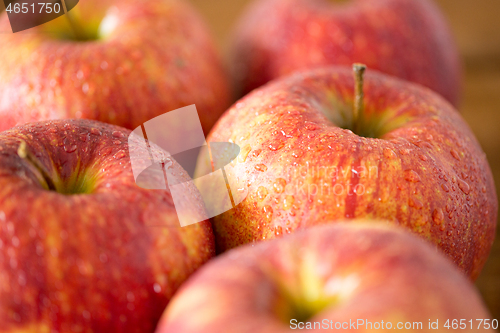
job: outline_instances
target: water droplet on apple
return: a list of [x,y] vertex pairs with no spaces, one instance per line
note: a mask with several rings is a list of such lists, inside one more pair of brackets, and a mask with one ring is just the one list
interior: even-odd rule
[[250,133],[248,132],[245,133],[245,134],[241,136],[239,140],[241,141],[245,141],[246,140],[250,137]]
[[263,201],[267,196],[268,195],[268,191],[266,187],[262,186],[260,186],[257,191],[257,194],[259,201]]
[[483,187],[481,189],[482,193],[486,193],[487,190],[485,186],[481,186]]
[[255,157],[258,157],[260,154],[262,150],[260,149],[256,149],[258,150],[253,150],[255,151],[251,154]]
[[108,261],[108,257],[105,253],[101,253],[99,256],[99,260],[103,263],[106,263]]
[[276,228],[275,226],[275,235],[278,236],[282,235],[283,234],[282,229],[282,227],[281,226],[277,226]]
[[83,142],[86,142],[88,138],[88,133],[83,133],[79,135],[79,139]]
[[84,317],[87,321],[88,320],[91,318],[91,315],[89,311],[85,310],[83,311],[82,312],[83,319]]
[[55,128],[50,128],[48,131],[52,133],[57,133],[57,129]]
[[305,126],[305,130],[306,129],[310,131],[315,131],[318,127],[314,124],[308,124]]
[[103,134],[102,133],[99,129],[95,128],[92,128],[90,131],[91,134],[99,136]]
[[282,178],[277,178],[274,183],[273,186],[274,191],[277,193],[282,193],[284,190],[286,185],[286,181]]
[[125,157],[126,155],[127,154],[123,151],[120,151],[115,154],[113,156],[114,159],[120,159]]
[[460,161],[460,157],[457,151],[453,149],[450,152],[453,157],[454,158],[458,161]]
[[420,181],[420,176],[413,170],[412,170],[408,169],[410,170],[405,170],[404,174],[405,180],[410,181],[408,182],[413,182],[415,183]]
[[423,206],[423,202],[416,198],[410,198],[409,201],[409,206],[417,209],[421,209]]
[[244,146],[241,151],[237,158],[239,163],[244,163],[246,160],[251,150],[251,146],[247,144],[247,145]]
[[86,94],[89,92],[89,88],[90,88],[88,83],[84,83],[82,86],[82,91],[85,95]]
[[441,184],[441,188],[446,192],[449,192],[450,189],[449,188],[446,184]]
[[468,183],[460,179],[458,179],[458,186],[462,192],[468,195],[470,191],[470,187]]
[[419,155],[420,160],[425,161],[429,160],[428,159],[428,157],[422,154]]
[[446,204],[445,209],[447,213],[449,213],[453,210],[452,209],[450,204]]
[[437,225],[441,225],[444,220],[444,216],[443,211],[439,208],[435,208],[432,214],[432,218],[435,224]]
[[256,170],[262,172],[268,171],[267,170],[267,166],[263,164],[257,164],[255,167]]
[[265,214],[265,216],[268,221],[272,219],[273,214],[273,210],[271,206],[267,205],[263,207],[263,210]]
[[410,150],[405,148],[401,149],[399,151],[401,155],[408,155],[410,152]]
[[101,69],[106,70],[108,67],[108,63],[106,61],[102,61],[100,65]]
[[22,271],[20,272],[19,273],[18,278],[18,282],[20,286],[25,286],[27,281],[26,280],[26,276],[24,272]]
[[120,138],[122,138],[126,135],[123,132],[119,131],[113,131],[112,134],[113,137]]
[[386,148],[383,150],[383,154],[385,158],[390,159],[396,158],[396,154],[392,149]]
[[282,140],[278,140],[275,142],[271,142],[273,143],[269,144],[269,149],[272,151],[276,151],[282,149],[284,145],[284,142]]
[[287,195],[283,201],[283,209],[286,210],[290,209],[294,203],[295,199],[294,196],[290,195]]
[[303,155],[303,151],[299,150],[296,150],[292,152],[292,156],[295,158],[299,158]]
[[104,157],[110,154],[112,150],[112,148],[110,147],[105,147],[99,151],[98,154],[99,156],[103,156]]
[[77,150],[77,145],[75,144],[71,145],[64,145],[64,150],[68,153],[72,153]]
[[120,140],[116,140],[112,142],[116,145],[120,145],[122,142]]

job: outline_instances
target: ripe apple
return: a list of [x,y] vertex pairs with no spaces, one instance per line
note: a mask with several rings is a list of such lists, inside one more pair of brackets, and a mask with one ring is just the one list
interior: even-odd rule
[[234,72],[242,90],[246,93],[275,78],[303,69],[309,69],[332,64],[341,65],[350,65],[355,62],[365,63],[369,67],[426,86],[439,93],[456,106],[459,99],[461,84],[461,66],[458,51],[445,20],[436,6],[429,0],[261,0],[256,2],[243,18],[234,38],[233,57]]
[[[55,120],[22,125],[0,133],[0,332],[153,332],[160,316],[172,295],[187,277],[214,255],[215,249],[212,230],[208,221],[180,228],[170,191],[162,190],[145,190],[135,184],[129,157],[129,150],[141,149],[140,143],[127,145],[128,130],[116,126],[88,120]],[[175,162],[172,167],[180,181],[191,179]],[[196,189],[187,182],[186,195],[196,195]],[[150,173],[142,181],[155,181],[154,174]]]
[[[58,118],[84,118],[98,120],[133,129],[150,119],[168,111],[196,103],[204,130],[208,132],[220,115],[230,104],[230,94],[226,75],[208,30],[197,13],[185,0],[147,0],[143,1],[125,0],[84,0],[64,16],[40,26],[22,32],[0,34],[0,122],[0,131],[21,123]],[[10,29],[7,13],[0,15],[0,32]]]
[[[235,162],[226,167],[227,179],[239,189],[248,189],[248,197],[234,209],[215,217],[213,221],[217,247],[219,252],[247,243],[281,236],[297,229],[345,218],[382,218],[404,226],[439,246],[464,272],[475,280],[487,258],[495,235],[498,205],[493,178],[485,155],[470,129],[455,109],[437,94],[420,86],[372,71],[367,73],[364,89],[359,75],[356,82],[358,93],[354,93],[355,80],[349,68],[332,67],[298,74],[271,83],[240,100],[222,116],[207,138],[208,142],[233,142],[242,148]],[[211,166],[200,162],[196,174],[206,174]],[[359,73],[362,66],[355,65]]]
[[366,223],[343,223],[312,228],[281,239],[235,249],[211,261],[190,278],[173,298],[159,324],[156,333],[194,333],[257,332],[268,333],[289,332],[291,328],[314,328],[314,332],[325,330],[344,329],[349,331],[366,332],[388,329],[412,327],[406,331],[429,331],[431,322],[440,329],[435,332],[448,332],[446,322],[452,327],[454,320],[466,326],[468,332],[489,331],[475,319],[486,319],[491,328],[490,317],[478,293],[464,275],[442,255],[421,240],[401,229],[370,221]]

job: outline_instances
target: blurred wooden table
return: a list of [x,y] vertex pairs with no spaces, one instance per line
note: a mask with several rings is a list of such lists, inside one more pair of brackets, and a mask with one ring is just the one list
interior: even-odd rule
[[[500,10],[500,0],[437,0],[438,5],[442,8],[451,25],[465,63],[465,84],[462,105],[460,110],[476,135],[488,157],[496,181],[497,193],[500,194],[500,21],[498,17]],[[197,6],[212,30],[223,53],[227,51],[228,39],[236,21],[250,0],[189,0]],[[497,238],[485,268],[476,284],[481,292],[494,318],[500,319],[500,236],[500,230],[497,230]]]

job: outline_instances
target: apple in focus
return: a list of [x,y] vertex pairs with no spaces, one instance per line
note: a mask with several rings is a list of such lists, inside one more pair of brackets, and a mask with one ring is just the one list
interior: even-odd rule
[[[129,151],[141,149],[140,143],[128,145],[127,137],[131,131],[115,126],[88,120],[53,120],[22,125],[0,133],[0,332],[142,332],[153,332],[165,307],[176,290],[186,278],[215,254],[213,233],[208,220],[181,228],[169,190],[145,190],[136,185],[132,172]],[[174,161],[172,167],[181,181],[190,179],[186,172]],[[187,182],[185,196],[200,196],[195,187]],[[142,182],[157,182],[154,173],[144,176]],[[152,145],[152,152],[159,150]]]
[[[369,70],[360,91],[365,95],[355,93],[358,82],[349,68],[330,67],[297,74],[274,81],[241,99],[222,116],[207,138],[208,142],[233,142],[242,148],[238,158],[226,168],[227,177],[238,191],[246,189],[249,195],[236,208],[215,217],[213,221],[217,250],[221,252],[243,244],[282,236],[302,228],[346,218],[380,218],[405,227],[436,245],[472,279],[477,278],[488,256],[495,234],[498,204],[493,178],[485,155],[469,127],[456,110],[439,95],[421,86]],[[211,166],[207,163],[198,163],[197,174],[207,174]],[[355,104],[359,104],[362,112],[356,112]]]
[[458,50],[445,19],[438,8],[432,1],[425,0],[259,0],[254,2],[242,19],[234,38],[232,65],[234,69],[234,74],[242,91],[246,93],[273,79],[296,71],[331,65],[350,65],[355,62],[365,63],[368,67],[400,78],[421,84],[439,93],[455,106],[459,103],[461,84],[461,67]]
[[[494,332],[478,326],[478,318],[490,320],[490,316],[478,293],[468,279],[440,253],[426,243],[402,229],[370,221],[365,223],[342,223],[311,228],[288,237],[232,250],[213,260],[199,270],[182,286],[167,308],[158,326],[156,333],[248,333],[252,332],[271,333],[288,332],[300,328],[315,332],[326,330],[343,330],[351,332],[371,332],[401,328],[411,332],[428,331],[447,332],[446,320],[451,327],[453,320],[467,324],[465,332]],[[429,331],[429,323],[437,321],[439,329]]]
[[[127,0],[84,0],[67,14],[40,26],[13,34],[7,32],[0,35],[0,111],[0,131],[15,125],[34,121],[61,118],[83,118],[97,120],[133,129],[150,119],[169,111],[189,105],[196,104],[203,128],[207,133],[220,115],[231,103],[227,77],[208,29],[196,11],[186,0],[147,0],[143,1]],[[0,31],[10,30],[7,12],[0,15]],[[68,22],[68,14],[74,23],[73,30]]]

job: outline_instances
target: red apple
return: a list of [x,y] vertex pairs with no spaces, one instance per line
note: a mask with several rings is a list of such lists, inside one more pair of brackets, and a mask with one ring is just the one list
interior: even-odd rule
[[[345,223],[313,228],[282,239],[236,249],[215,259],[203,267],[182,286],[169,305],[158,326],[156,333],[248,333],[252,332],[269,333],[289,332],[293,329],[314,328],[313,332],[338,329],[353,332],[371,332],[388,329],[406,328],[410,332],[426,331],[447,332],[446,324],[453,328],[454,323],[466,332],[494,331],[486,328],[498,326],[498,322],[491,319],[478,293],[464,275],[443,256],[424,242],[399,228],[370,223]],[[438,330],[430,330],[431,323]]]
[[[441,97],[428,89],[372,71],[368,71],[364,88],[364,108],[355,112],[353,105],[355,99],[353,74],[346,68],[325,68],[281,79],[253,92],[238,102],[224,114],[207,138],[208,142],[232,142],[242,147],[237,161],[226,168],[228,180],[240,189],[248,189],[249,196],[234,209],[214,218],[213,223],[219,252],[247,243],[281,236],[295,230],[344,218],[381,218],[406,227],[437,245],[468,275],[475,279],[479,274],[488,256],[495,234],[498,205],[493,178],[485,155],[470,129],[455,109]],[[207,174],[210,165],[200,163],[197,172]]]
[[428,87],[439,93],[456,106],[459,99],[461,83],[461,69],[458,51],[445,20],[436,6],[429,0],[261,0],[256,2],[243,18],[235,37],[233,59],[235,74],[243,91],[248,92],[273,79],[295,71],[333,64],[350,66],[354,62],[361,62],[372,68]]
[[86,0],[81,2],[69,13],[76,26],[77,35],[70,29],[66,15],[38,27],[13,34],[5,32],[10,29],[7,14],[3,13],[0,18],[0,42],[0,131],[18,124],[40,120],[59,118],[83,118],[99,120],[133,129],[144,122],[168,111],[196,103],[204,130],[208,132],[220,115],[231,104],[227,79],[214,45],[207,28],[193,8],[184,0],[147,0],[143,1],[127,0]]
[[[213,232],[208,221],[181,228],[176,213],[170,192],[163,190],[145,190],[136,185],[132,173],[129,150],[141,149],[141,143],[128,145],[127,138],[129,131],[115,126],[87,120],[56,120],[23,125],[0,134],[0,332],[152,332],[170,298],[183,281],[214,254]],[[175,162],[172,166],[180,181],[191,179]],[[187,183],[185,195],[198,195],[194,186]],[[154,175],[150,174],[141,180],[155,182]]]

